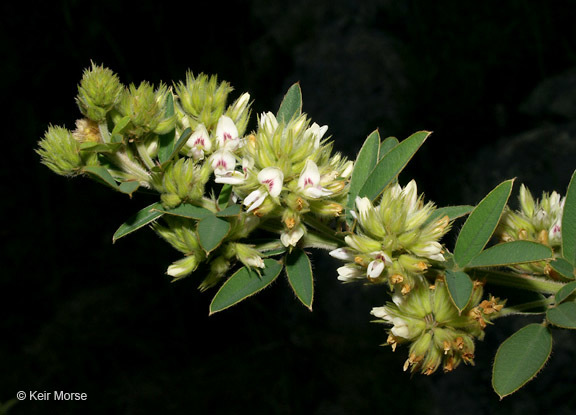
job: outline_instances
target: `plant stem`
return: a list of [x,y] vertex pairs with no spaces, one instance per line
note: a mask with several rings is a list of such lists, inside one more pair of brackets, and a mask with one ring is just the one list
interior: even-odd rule
[[566,284],[535,277],[525,274],[492,270],[473,270],[470,274],[479,279],[484,279],[491,284],[516,288],[547,294],[554,294]]
[[554,300],[553,296],[543,299],[525,303],[503,308],[498,314],[496,318],[504,317],[512,315],[533,314],[543,314],[541,313],[524,313],[523,311],[532,309],[540,306],[544,307],[548,307]]

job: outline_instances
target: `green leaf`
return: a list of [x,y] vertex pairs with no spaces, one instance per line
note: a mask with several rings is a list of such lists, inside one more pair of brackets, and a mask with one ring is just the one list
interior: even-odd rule
[[454,259],[457,265],[463,268],[467,266],[471,260],[479,254],[487,243],[492,235],[499,221],[510,194],[514,180],[509,180],[500,184],[487,195],[474,209],[464,224],[457,239],[454,251]]
[[190,127],[187,127],[182,133],[180,137],[172,149],[172,151],[168,157],[162,164],[164,165],[176,157],[176,156],[180,150],[184,145],[192,134],[192,131]]
[[450,221],[451,221],[466,215],[470,213],[474,208],[474,206],[468,205],[460,205],[456,206],[452,206],[442,207],[435,210],[432,213],[425,222],[425,225],[443,217],[447,215]]
[[493,368],[492,385],[496,393],[502,398],[515,392],[536,376],[549,358],[552,348],[552,337],[547,327],[539,324],[529,324],[515,333],[501,344],[496,354]]
[[209,216],[213,216],[215,214],[210,211],[204,208],[196,206],[189,204],[182,204],[177,207],[170,209],[164,209],[161,205],[155,209],[165,214],[194,219],[201,219]]
[[222,242],[229,232],[231,227],[230,223],[225,220],[219,218],[212,214],[201,219],[198,224],[197,230],[200,244],[204,250],[208,253],[217,248]]
[[265,268],[261,272],[260,276],[254,271],[246,267],[242,268],[231,276],[221,287],[213,299],[210,305],[210,315],[223,310],[234,305],[250,296],[255,294],[263,289],[273,282],[278,276],[282,270],[282,266],[278,261],[271,259],[264,259]]
[[229,184],[224,184],[221,190],[220,191],[218,198],[218,205],[220,209],[225,209],[230,201],[230,199],[232,192],[232,186]]
[[234,204],[216,213],[216,216],[221,217],[230,217],[239,215],[242,210],[241,206],[237,204]]
[[483,267],[507,265],[534,262],[552,258],[553,254],[552,250],[547,246],[531,241],[512,241],[505,243],[501,243],[484,250],[470,261],[467,266],[468,268],[477,267]]
[[314,290],[313,275],[310,260],[304,251],[300,249],[295,249],[286,256],[286,273],[291,287],[298,298],[312,312],[312,306]]
[[[169,160],[174,146],[175,136],[176,132],[174,128],[173,130],[167,133],[168,134],[159,135],[159,142],[158,159],[161,165]],[[167,98],[166,105],[166,113],[165,111],[166,118],[171,118],[174,114],[174,109],[173,94],[169,93]]]
[[114,127],[112,132],[112,136],[117,135],[121,135],[130,122],[130,116],[127,116],[123,117],[118,121]]
[[464,271],[456,271],[446,270],[445,279],[448,290],[452,301],[459,311],[460,312],[468,305],[473,289],[473,283],[469,276]]
[[549,309],[546,314],[546,317],[549,322],[554,325],[563,328],[572,329],[576,329],[576,302],[566,302],[554,307]]
[[111,187],[116,190],[119,190],[116,182],[110,174],[106,168],[98,166],[89,166],[83,168],[83,171],[88,173],[95,177],[99,181]]
[[350,213],[354,208],[356,196],[366,181],[371,172],[378,162],[378,155],[380,143],[380,137],[377,129],[368,136],[360,150],[356,159],[353,172],[351,176],[348,197],[346,218],[349,225],[353,224],[353,219]]
[[280,122],[288,123],[292,118],[300,115],[302,111],[302,95],[300,86],[297,82],[289,88],[282,101],[279,108],[276,118]]
[[389,153],[392,149],[398,145],[399,143],[398,139],[395,137],[387,137],[386,139],[381,142],[379,150],[378,160],[382,159],[385,155]]
[[119,239],[137,230],[161,217],[165,213],[155,210],[162,207],[161,203],[157,202],[142,209],[120,226],[113,236],[113,243]]
[[550,265],[553,270],[561,276],[567,279],[575,279],[576,273],[573,265],[566,260],[562,258],[556,258],[555,260],[550,262]]
[[565,284],[555,295],[555,300],[556,304],[560,304],[561,303],[565,300],[573,293],[576,291],[576,281]]
[[80,144],[80,150],[86,152],[107,153],[105,152],[111,153],[116,151],[123,145],[120,143],[103,143],[89,142],[85,142]]
[[567,261],[576,266],[576,170],[572,176],[570,183],[567,190],[561,226],[562,232],[562,255]]
[[387,185],[399,174],[427,138],[431,133],[426,131],[422,131],[414,134],[400,143],[385,155],[374,168],[366,180],[358,194],[359,197],[367,197],[372,200],[376,199],[382,192]]
[[135,181],[128,181],[126,182],[122,182],[118,187],[119,191],[123,193],[127,194],[131,197],[134,192],[139,188],[139,182]]

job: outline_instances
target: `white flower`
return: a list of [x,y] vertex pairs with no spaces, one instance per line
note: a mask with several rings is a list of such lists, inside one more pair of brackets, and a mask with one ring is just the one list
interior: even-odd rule
[[261,170],[258,174],[258,179],[260,183],[266,187],[266,191],[259,189],[253,191],[246,197],[243,203],[244,205],[249,207],[248,212],[252,211],[260,206],[268,195],[275,197],[279,196],[282,190],[284,178],[283,172],[279,168],[273,167],[268,167]]
[[370,313],[376,317],[379,318],[383,319],[387,321],[392,322],[392,317],[388,314],[386,305],[381,307],[373,307]]
[[410,332],[407,324],[406,321],[399,317],[395,317],[391,319],[394,326],[391,330],[392,334],[397,337],[408,338],[409,338],[410,334]]
[[269,112],[265,113],[262,113],[259,124],[261,129],[262,129],[269,135],[273,134],[276,130],[278,127],[278,122],[275,117],[273,113]]
[[249,212],[259,207],[264,201],[267,195],[267,193],[260,189],[257,189],[252,192],[244,199],[243,204],[248,207],[248,212]]
[[268,167],[261,170],[258,174],[258,178],[259,182],[267,187],[268,192],[271,196],[276,197],[280,195],[282,188],[284,179],[284,175],[282,171],[278,168],[274,167]]
[[265,265],[261,257],[257,255],[256,255],[248,257],[244,261],[245,265],[252,266],[252,267],[265,268]]
[[337,269],[338,274],[338,280],[345,282],[350,282],[354,280],[363,279],[365,278],[365,274],[360,268],[356,266],[351,264],[347,264]]
[[549,234],[549,242],[557,244],[561,243],[562,236],[561,227],[561,220],[557,219],[550,229]]
[[222,115],[219,119],[216,129],[216,139],[221,149],[226,149],[232,151],[236,150],[240,144],[240,140],[237,128],[233,121],[230,117]]
[[441,244],[435,241],[432,241],[425,245],[418,245],[412,248],[413,253],[419,256],[428,258],[432,260],[439,261],[446,261],[442,254],[442,248]]
[[370,200],[366,197],[356,197],[355,201],[357,210],[359,214],[361,223],[362,222],[366,222],[369,214],[374,208]]
[[372,279],[377,278],[380,276],[385,267],[385,265],[383,261],[379,260],[375,260],[370,262],[367,268],[367,276]]
[[296,246],[297,242],[303,237],[304,233],[304,229],[302,225],[297,225],[299,226],[295,227],[288,232],[283,232],[280,239],[283,245],[287,247],[292,246]]
[[217,175],[214,181],[217,183],[235,185],[243,184],[246,180],[245,175],[237,171],[230,171],[222,175]]
[[351,251],[347,248],[339,248],[329,252],[329,255],[335,258],[345,261],[353,261],[355,257],[355,256],[352,251]]
[[190,151],[188,152],[188,156],[192,156],[196,160],[200,160],[204,158],[204,151],[208,152],[211,150],[212,144],[208,132],[203,124],[199,124],[198,126],[192,135],[187,141],[187,146],[190,147]]
[[315,149],[320,147],[320,142],[322,138],[326,132],[328,128],[327,124],[321,127],[316,123],[314,123],[305,131],[304,135],[306,140],[313,139],[314,141],[314,145]]
[[344,169],[341,174],[341,177],[346,178],[348,178],[352,173],[354,168],[354,164],[352,161],[348,161],[345,165]]
[[225,176],[233,174],[236,163],[236,159],[233,153],[228,150],[224,149],[220,149],[214,153],[211,157],[211,165],[217,177],[221,176]]
[[320,179],[321,179],[318,167],[313,160],[307,159],[305,166],[300,175],[298,183],[298,187],[306,196],[314,199],[330,195],[334,193],[320,186]]

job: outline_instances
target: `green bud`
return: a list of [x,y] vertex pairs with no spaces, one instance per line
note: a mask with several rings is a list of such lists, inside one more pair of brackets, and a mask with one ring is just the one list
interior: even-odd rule
[[117,107],[121,115],[130,117],[131,127],[127,129],[127,133],[134,139],[140,138],[149,133],[154,132],[160,134],[171,131],[175,125],[176,121],[175,115],[165,120],[165,108],[166,96],[169,92],[164,84],[160,85],[159,89],[155,92],[153,86],[147,82],[143,82],[137,87],[132,83],[128,88],[124,90]]
[[212,287],[218,283],[226,274],[230,268],[230,263],[226,257],[222,256],[218,256],[220,257],[213,258],[210,263],[210,271],[206,278],[202,282],[198,287],[200,291],[204,291]]
[[166,169],[163,179],[163,189],[161,197],[162,202],[166,207],[171,208],[175,207],[181,203],[186,202],[191,202],[200,200],[204,194],[205,181],[201,181],[206,174],[198,174],[205,170],[195,165],[193,159],[183,158],[169,165]]
[[44,164],[54,172],[60,175],[67,176],[74,176],[80,174],[84,164],[79,152],[79,142],[75,140],[71,132],[63,127],[55,126],[50,126],[44,137],[39,143],[39,148],[35,151],[41,156],[43,165]]
[[110,70],[101,66],[97,66],[92,62],[92,67],[84,71],[83,77],[79,86],[76,101],[82,114],[93,121],[101,122],[106,119],[106,115],[118,101],[122,91],[123,87],[116,75]]
[[225,115],[231,118],[238,129],[238,134],[240,138],[244,135],[250,116],[251,111],[250,110],[250,96],[248,93],[244,93],[231,105],[228,108]]
[[177,250],[187,255],[195,255],[203,260],[205,254],[199,242],[196,230],[196,222],[192,220],[165,215],[163,219],[166,223],[165,227],[156,222],[152,226],[153,230]]
[[227,98],[232,89],[227,82],[218,83],[217,77],[213,76],[209,77],[204,74],[199,74],[196,78],[190,70],[186,75],[186,83],[180,82],[175,86],[181,108],[188,115],[195,121],[196,125],[190,125],[191,129],[195,129],[198,123],[202,123],[210,131],[215,127],[220,117],[224,114]]
[[173,282],[183,278],[187,276],[194,271],[195,271],[199,263],[198,259],[195,255],[191,255],[174,262],[173,264],[169,266],[166,273],[174,278]]

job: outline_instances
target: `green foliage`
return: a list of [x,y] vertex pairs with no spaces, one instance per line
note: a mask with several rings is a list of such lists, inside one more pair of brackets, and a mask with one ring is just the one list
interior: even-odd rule
[[500,184],[485,197],[476,207],[472,212],[464,224],[459,234],[454,251],[454,260],[460,268],[464,268],[479,254],[490,239],[499,221],[508,199],[513,185],[513,180],[509,180]]
[[276,117],[279,122],[283,122],[286,124],[292,119],[298,117],[302,112],[302,94],[300,86],[297,82],[289,88],[282,101],[278,110]]
[[354,209],[355,200],[370,174],[378,162],[378,157],[380,145],[380,136],[377,129],[368,136],[359,152],[355,162],[355,167],[350,179],[350,183],[349,188],[347,204],[347,212],[346,219],[350,227],[352,225],[353,219],[350,210]]
[[507,265],[531,262],[539,261],[552,258],[553,254],[552,250],[546,246],[535,242],[527,241],[512,241],[493,246],[481,252],[468,263],[467,268],[482,267],[487,267]]
[[469,302],[473,291],[473,283],[469,276],[464,271],[455,271],[447,270],[445,276],[446,283],[452,302],[460,312],[465,309]]
[[494,363],[493,370],[492,385],[497,394],[502,398],[515,392],[535,377],[542,368],[550,356],[552,349],[552,336],[547,327],[539,324],[531,324],[521,329],[504,341],[497,351]]
[[420,131],[412,135],[388,152],[376,165],[365,181],[358,193],[359,197],[367,197],[372,200],[377,198],[391,181],[396,178],[401,171],[428,137],[432,133],[424,131]]
[[278,261],[271,259],[264,259],[265,269],[259,274],[247,267],[243,267],[231,276],[221,287],[213,299],[210,305],[210,315],[230,307],[262,290],[273,282],[279,275],[282,269],[282,265]]
[[212,214],[202,218],[198,223],[197,233],[198,233],[200,244],[207,254],[217,248],[223,241],[230,231],[231,228],[230,223],[225,220],[219,218],[215,215]]
[[546,317],[549,323],[562,328],[572,329],[576,329],[576,302],[565,302],[547,310]]
[[312,307],[314,292],[314,285],[312,268],[310,260],[304,251],[300,249],[295,249],[286,256],[286,273],[291,287],[299,300],[312,311]]
[[153,222],[162,216],[165,212],[161,211],[162,207],[161,203],[157,202],[142,209],[120,226],[113,236],[113,242]]
[[567,190],[565,204],[563,211],[562,225],[562,256],[573,265],[576,266],[576,170],[572,176],[570,183]]

